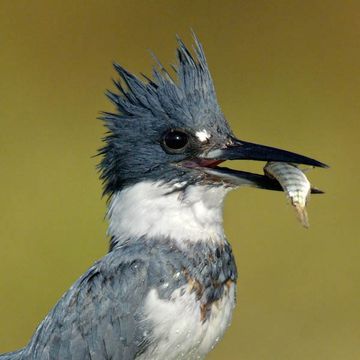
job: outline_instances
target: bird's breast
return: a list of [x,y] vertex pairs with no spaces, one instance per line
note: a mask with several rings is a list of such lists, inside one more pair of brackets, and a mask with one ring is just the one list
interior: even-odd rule
[[[149,292],[145,302],[145,317],[149,322],[153,343],[139,359],[201,359],[212,349],[221,338],[230,323],[236,297],[236,268],[230,245],[225,241],[222,245],[212,246],[208,244],[198,244],[192,248],[190,253],[182,252],[175,255],[165,254],[159,255],[157,265],[163,273],[156,273],[154,277],[160,279],[158,286],[154,286]],[[162,259],[166,259],[163,264]]]
[[148,320],[152,322],[152,338],[157,339],[139,359],[190,359],[202,359],[217,343],[222,337],[226,329],[230,324],[236,296],[236,284],[230,280],[224,286],[223,292],[221,297],[215,301],[205,302],[199,297],[199,292],[198,285],[193,282],[173,291],[169,300],[160,299],[158,292],[154,289],[151,290],[146,301],[146,312]]

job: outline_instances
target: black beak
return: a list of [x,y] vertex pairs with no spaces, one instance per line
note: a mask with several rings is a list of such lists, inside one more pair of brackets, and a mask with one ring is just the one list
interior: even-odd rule
[[[198,163],[202,165],[202,169],[210,178],[211,180],[224,182],[234,186],[241,186],[245,185],[258,188],[272,190],[282,190],[281,186],[276,180],[264,175],[255,174],[247,172],[235,170],[223,167],[214,166],[223,161],[230,160],[248,160],[269,161],[308,165],[316,167],[328,168],[328,165],[308,157],[291,152],[272,147],[247,142],[232,138],[230,143],[224,147],[210,150],[202,156],[202,161]],[[322,191],[312,187],[312,193],[322,193]]]
[[308,165],[318,167],[327,168],[328,166],[323,163],[308,157],[284,150],[272,147],[257,144],[238,140],[236,139],[232,139],[232,143],[224,148],[211,150],[205,157],[208,159],[235,160],[248,160],[271,161],[292,163]]

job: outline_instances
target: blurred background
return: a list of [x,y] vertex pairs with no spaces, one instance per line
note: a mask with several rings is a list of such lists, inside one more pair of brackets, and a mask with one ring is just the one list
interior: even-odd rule
[[[116,76],[111,63],[116,60],[133,72],[150,74],[153,61],[147,50],[153,50],[165,65],[175,63],[176,33],[188,44],[192,42],[190,28],[194,29],[203,43],[223,111],[240,139],[271,145],[305,154],[330,164],[330,170],[317,169],[308,174],[314,184],[326,191],[325,195],[312,197],[309,207],[311,226],[307,231],[299,225],[283,194],[249,189],[239,190],[230,194],[225,205],[225,229],[235,251],[239,273],[238,303],[232,325],[209,359],[281,360],[310,359],[360,359],[360,295],[359,166],[360,26],[358,1],[186,1],[93,1],[15,1],[1,0],[0,5],[0,159],[1,169],[0,186],[0,353],[24,346],[39,323],[60,297],[82,273],[107,251],[106,224],[104,217],[106,202],[101,196],[101,186],[95,168],[98,159],[92,157],[100,146],[104,130],[97,117],[102,109],[110,112],[113,108],[103,95],[105,88],[112,88],[111,78]],[[260,171],[263,165],[237,162],[238,169]]]

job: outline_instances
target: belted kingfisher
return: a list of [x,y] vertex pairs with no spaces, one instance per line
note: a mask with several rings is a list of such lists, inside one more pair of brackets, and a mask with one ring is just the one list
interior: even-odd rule
[[176,81],[160,63],[154,68],[153,79],[140,79],[115,63],[115,68],[122,81],[115,81],[117,90],[106,94],[116,106],[115,113],[104,113],[102,117],[108,130],[101,153],[102,157],[99,167],[104,185],[104,193],[109,196],[108,212],[110,245],[109,252],[92,266],[64,295],[41,323],[27,346],[15,352],[0,355],[0,360],[85,360],[202,359],[217,343],[229,325],[236,300],[237,271],[231,247],[224,235],[222,213],[224,196],[231,190],[245,185],[270,190],[280,190],[279,184],[269,177],[217,166],[225,160],[254,160],[288,162],[324,167],[322,163],[307,157],[271,147],[246,142],[236,138],[220,109],[202,46],[195,36],[195,46],[191,53],[178,38]]

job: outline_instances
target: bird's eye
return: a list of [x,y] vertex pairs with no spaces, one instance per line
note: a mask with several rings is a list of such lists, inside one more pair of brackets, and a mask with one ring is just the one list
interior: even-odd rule
[[166,151],[170,153],[180,153],[185,150],[189,142],[189,137],[187,133],[181,130],[176,130],[173,129],[166,132],[163,137],[163,146]]

